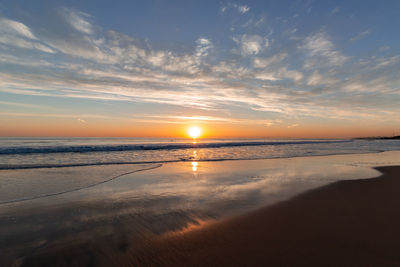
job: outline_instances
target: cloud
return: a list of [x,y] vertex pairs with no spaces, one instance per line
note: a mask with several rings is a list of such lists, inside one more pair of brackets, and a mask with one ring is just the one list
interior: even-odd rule
[[237,44],[239,47],[240,54],[244,56],[252,55],[256,55],[269,46],[269,42],[267,38],[264,38],[259,35],[249,35],[245,34],[241,36],[233,39]]
[[0,28],[2,33],[6,33],[20,36],[31,39],[37,39],[28,27],[22,23],[8,19],[4,18],[0,18]]
[[27,66],[36,67],[47,67],[52,65],[51,63],[43,59],[34,59],[27,57],[28,58],[23,58],[16,56],[1,54],[0,55],[0,62],[2,62],[4,64],[19,65],[27,67]]
[[35,108],[39,108],[40,109],[44,108],[44,106],[32,104],[20,103],[21,102],[4,101],[0,101],[0,105],[16,106],[19,107]]
[[305,63],[304,67],[309,69],[314,68],[317,66],[326,66],[330,67],[335,66],[335,67],[342,66],[346,62],[348,58],[335,49],[334,45],[329,39],[326,33],[322,32],[318,32],[310,35],[304,39],[303,43],[300,47],[308,52],[308,59]]
[[228,117],[206,116],[191,116],[169,115],[159,115],[141,114],[137,114],[132,117],[134,121],[149,122],[163,123],[186,124],[193,121],[200,122],[215,122],[232,124],[259,125],[270,127],[270,126],[282,123],[282,121],[277,119],[249,119]]
[[233,3],[228,3],[227,5],[221,6],[221,12],[224,13],[229,9],[233,9],[240,13],[240,14],[244,14],[250,11],[250,7],[246,5],[242,5]]
[[36,37],[32,32],[29,27],[24,24],[20,22],[4,18],[0,18],[0,43],[7,45],[11,47],[16,47],[26,49],[32,49],[37,50],[48,53],[56,53],[51,48],[39,42]]
[[288,70],[287,68],[283,67],[279,69],[277,73],[278,73],[279,76],[284,78],[288,78],[297,82],[302,80],[303,79],[303,75],[300,71],[292,70]]
[[250,9],[251,8],[246,5],[236,5],[236,7],[240,13],[244,14],[245,13],[249,11]]
[[10,35],[2,35],[4,36],[0,36],[0,43],[15,47],[27,49],[39,50],[40,51],[48,53],[55,53],[55,51],[47,46],[43,45],[39,43],[28,41],[18,37]]
[[262,80],[271,81],[276,81],[280,79],[276,74],[275,72],[261,71],[262,72],[258,72],[255,74],[255,78]]
[[197,43],[196,52],[196,56],[199,62],[200,62],[203,57],[207,57],[209,53],[209,50],[213,48],[213,45],[211,41],[205,38],[200,38],[195,42]]
[[[343,91],[355,93],[371,93],[387,94],[387,96],[394,93],[400,93],[399,87],[400,83],[399,81],[392,77],[383,75],[376,77],[367,73],[366,75],[359,75],[348,81],[343,84],[342,89]],[[396,95],[392,95],[393,98]]]
[[256,68],[260,68],[273,67],[280,63],[285,59],[288,57],[287,53],[279,53],[281,54],[277,54],[271,57],[265,58],[258,57],[253,59],[253,66]]
[[375,68],[380,68],[390,66],[395,64],[400,63],[400,55],[395,55],[397,56],[393,56],[386,58],[381,58],[377,60],[377,63]]
[[91,16],[83,12],[76,11],[68,8],[62,8],[61,11],[64,17],[71,26],[76,30],[83,33],[88,34],[92,34],[94,30],[92,24],[87,20],[91,18]]
[[289,79],[295,82],[300,82],[304,76],[302,72],[295,70],[288,69],[288,65],[284,63],[284,62],[288,55],[287,53],[280,53],[274,55],[270,57],[260,57],[254,58],[252,64],[255,69],[253,72],[257,79],[275,81],[285,79]]
[[334,83],[338,81],[329,77],[329,75],[324,75],[326,76],[321,75],[319,71],[317,70],[316,70],[309,76],[307,81],[307,85],[314,86],[325,85],[329,85]]
[[289,128],[294,128],[299,126],[299,124],[293,124],[286,127],[288,128],[291,129]]
[[368,30],[362,32],[358,34],[349,40],[354,41],[355,41],[363,38],[370,34],[372,31],[372,29],[368,29]]
[[331,15],[333,15],[339,12],[340,10],[340,8],[339,7],[335,7],[331,12]]
[[50,113],[36,113],[28,112],[30,113],[14,112],[0,112],[0,116],[5,116],[26,117],[40,117],[59,118],[76,119],[81,122],[85,121],[76,116],[83,116],[98,119],[114,119],[114,118],[110,116],[106,116],[95,114],[70,114]]

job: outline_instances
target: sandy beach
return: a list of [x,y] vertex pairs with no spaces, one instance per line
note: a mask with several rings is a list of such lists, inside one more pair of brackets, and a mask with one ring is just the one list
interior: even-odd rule
[[378,178],[340,181],[309,191],[283,202],[242,215],[196,227],[152,237],[129,245],[129,237],[125,236],[127,244],[119,243],[119,248],[112,248],[116,243],[106,239],[91,240],[83,242],[73,240],[44,248],[24,260],[24,266],[71,266],[194,266],[400,266],[400,256],[398,252],[400,248],[400,217],[398,213],[400,209],[400,167],[382,167],[376,169],[384,174]]
[[129,262],[135,265],[204,266],[400,266],[400,256],[398,252],[400,248],[400,217],[398,212],[400,208],[400,167],[376,168],[383,173],[381,177],[363,180],[341,181],[303,194],[292,199],[252,213],[194,231],[169,236],[158,240],[150,246],[137,251],[130,251]]

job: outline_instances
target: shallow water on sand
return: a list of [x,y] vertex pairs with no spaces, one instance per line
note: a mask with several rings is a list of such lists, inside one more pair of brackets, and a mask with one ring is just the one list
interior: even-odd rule
[[0,170],[0,248],[8,251],[7,258],[0,261],[8,263],[31,253],[37,249],[73,240],[92,240],[102,236],[122,237],[130,236],[130,242],[141,241],[152,236],[183,229],[200,223],[224,218],[249,211],[287,199],[304,191],[341,180],[378,177],[379,172],[369,167],[377,166],[400,165],[400,151],[370,154],[344,155],[258,160],[250,160],[211,162],[180,162],[160,164],[120,165],[33,169],[25,170]]

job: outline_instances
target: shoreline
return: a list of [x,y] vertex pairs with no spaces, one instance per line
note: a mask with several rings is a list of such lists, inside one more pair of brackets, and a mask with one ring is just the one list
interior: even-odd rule
[[383,150],[379,151],[374,151],[351,153],[337,153],[317,155],[310,155],[288,156],[275,157],[263,158],[238,158],[216,159],[182,159],[176,160],[154,161],[125,162],[99,163],[68,164],[62,165],[34,165],[32,166],[28,165],[14,166],[4,165],[0,165],[0,171],[26,170],[43,169],[51,169],[66,168],[81,167],[104,166],[110,166],[129,165],[152,164],[166,164],[173,163],[196,162],[213,162],[236,161],[252,161],[257,160],[292,159],[316,157],[344,156],[349,155],[359,155],[378,154],[388,152],[400,152],[400,150]]
[[119,251],[110,250],[108,243],[96,242],[97,247],[91,249],[89,255],[82,253],[86,247],[72,243],[72,248],[63,246],[44,249],[24,262],[28,266],[39,266],[62,265],[66,260],[85,265],[92,263],[101,266],[121,265],[142,266],[218,266],[258,266],[262,265],[279,266],[400,266],[400,256],[398,252],[400,248],[400,193],[400,166],[374,168],[384,174],[375,178],[339,181],[300,194],[288,200],[241,215],[191,230],[165,234],[154,238],[143,243],[125,247]]

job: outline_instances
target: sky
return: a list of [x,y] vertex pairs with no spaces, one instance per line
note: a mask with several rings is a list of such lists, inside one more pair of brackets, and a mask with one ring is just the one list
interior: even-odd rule
[[173,137],[185,136],[186,129],[192,125],[201,126],[206,137],[337,138],[400,134],[400,1],[316,1],[309,0],[287,1],[163,1],[159,0],[139,1],[39,1],[13,1],[0,1],[0,136],[94,136]]

